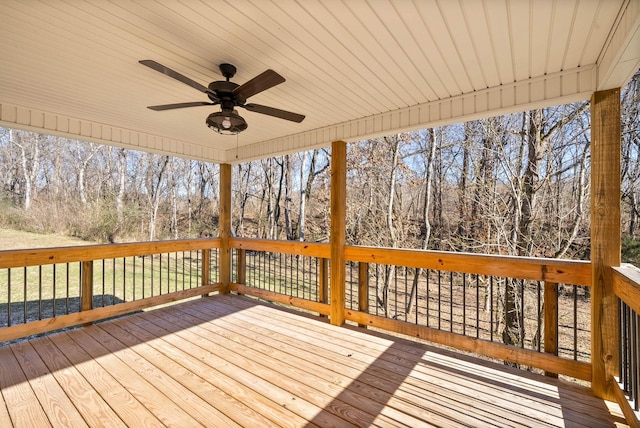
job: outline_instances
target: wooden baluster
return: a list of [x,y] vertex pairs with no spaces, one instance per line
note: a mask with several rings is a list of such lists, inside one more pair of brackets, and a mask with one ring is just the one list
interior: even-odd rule
[[[209,285],[211,281],[210,280],[210,259],[211,249],[202,249],[201,274],[201,286]],[[207,295],[203,295],[204,298]]]
[[[319,258],[319,273],[318,296],[318,302],[323,303],[328,303],[328,272],[329,260],[325,258]],[[321,317],[324,317],[325,315],[320,314]]]
[[[85,311],[93,309],[93,261],[82,261],[81,264],[81,295],[80,310]],[[88,325],[91,323],[87,323],[84,325]]]
[[[369,275],[368,270],[369,264],[364,262],[359,262],[358,279],[359,288],[358,292],[359,306],[359,311],[367,313],[369,309],[368,302]],[[359,324],[358,323],[359,327],[367,328],[367,324]]]
[[[553,282],[545,281],[544,286],[543,304],[544,306],[544,352],[558,355],[558,284]],[[558,377],[557,373],[545,371],[545,374],[550,377]]]
[[[246,250],[238,248],[237,251],[236,278],[236,282],[239,284],[246,284]],[[242,293],[238,293],[238,295],[242,295]]]

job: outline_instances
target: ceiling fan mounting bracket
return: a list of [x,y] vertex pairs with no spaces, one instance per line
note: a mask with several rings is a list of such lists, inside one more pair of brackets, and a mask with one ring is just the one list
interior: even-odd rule
[[231,64],[225,63],[219,65],[219,68],[221,73],[227,80],[228,81],[235,75],[237,70],[235,66]]

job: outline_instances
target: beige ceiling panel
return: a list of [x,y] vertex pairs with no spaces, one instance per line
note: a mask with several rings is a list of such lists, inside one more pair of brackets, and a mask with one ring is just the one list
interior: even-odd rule
[[488,30],[492,45],[497,67],[497,73],[500,84],[509,84],[515,81],[513,58],[512,56],[511,27],[514,25],[509,16],[506,1],[494,1],[488,9],[487,14],[488,26]]
[[530,61],[530,65],[529,76],[537,76],[544,75],[547,69],[547,59],[549,55],[551,40],[551,26],[555,2],[549,1],[545,1],[537,3],[531,7],[531,32],[529,53]]
[[[598,51],[598,40],[592,40],[594,26],[598,25],[598,12],[601,5],[601,1],[591,0],[579,2],[579,7],[576,12],[575,19],[573,23],[563,65],[564,70],[586,65],[581,63],[583,57],[588,57],[593,56],[588,51],[595,48]],[[601,47],[604,40],[600,40]],[[590,44],[591,40],[594,44]]]
[[[0,0],[0,124],[104,143],[220,162],[236,162],[285,152],[329,145],[331,137],[353,141],[387,132],[392,133],[585,98],[597,87],[603,89],[622,85],[640,65],[640,0],[422,0],[418,1],[312,0],[209,1],[183,0],[80,0],[66,1]],[[270,67],[285,77],[284,83],[251,97],[250,102],[302,113],[307,117],[300,125],[238,108],[250,127],[236,137],[220,136],[205,127],[205,118],[220,107],[207,106],[157,112],[145,108],[151,105],[207,100],[207,95],[138,63],[142,59],[152,59],[204,85],[222,79],[217,66],[231,61],[239,70],[232,80],[241,84]]]

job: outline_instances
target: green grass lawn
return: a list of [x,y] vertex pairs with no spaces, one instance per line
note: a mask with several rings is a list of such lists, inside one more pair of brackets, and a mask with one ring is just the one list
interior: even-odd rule
[[[188,251],[153,255],[99,260],[93,262],[93,299],[94,307],[101,307],[196,287],[201,284],[201,251]],[[67,263],[5,269],[0,269],[0,326],[27,322],[79,311],[81,262]],[[2,249],[39,248],[82,245],[89,245],[95,243],[56,235],[43,235],[0,228],[0,245]],[[213,281],[217,275],[217,269],[212,269]]]
[[97,243],[95,242],[85,241],[77,238],[54,234],[41,234],[9,229],[0,228],[0,250],[24,249],[33,248],[42,248],[68,246],[89,245]]

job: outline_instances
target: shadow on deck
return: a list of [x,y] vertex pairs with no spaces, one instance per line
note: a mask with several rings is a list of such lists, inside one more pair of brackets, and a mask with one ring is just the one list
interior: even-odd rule
[[618,411],[612,414],[604,402],[590,395],[589,389],[396,337],[352,327],[338,328],[321,319],[234,295],[208,297],[0,347],[0,426],[213,426],[586,426],[591,427],[625,425]]

